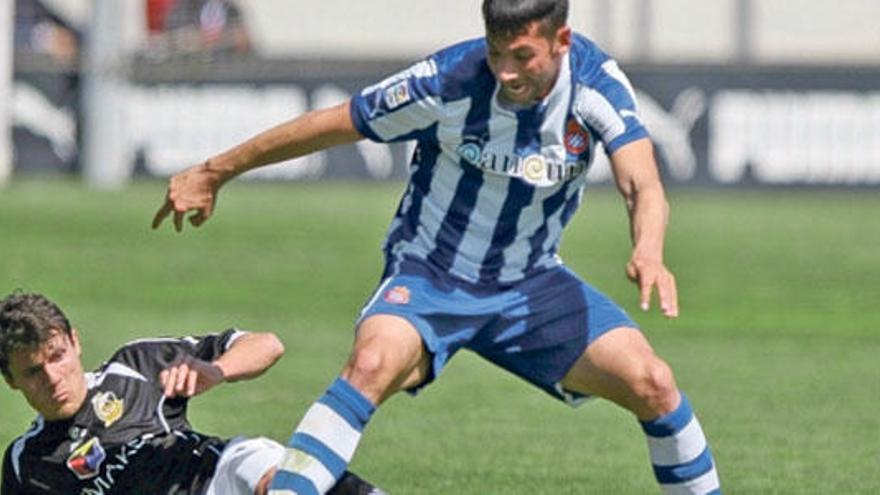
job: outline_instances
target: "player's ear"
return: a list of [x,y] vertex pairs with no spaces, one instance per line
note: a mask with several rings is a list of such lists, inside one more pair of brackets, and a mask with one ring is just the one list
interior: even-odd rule
[[558,29],[554,37],[554,49],[555,55],[560,56],[569,52],[572,42],[572,31],[569,25],[564,25]]
[[78,332],[75,328],[71,328],[70,339],[74,349],[78,357],[80,357],[82,351],[79,338]]

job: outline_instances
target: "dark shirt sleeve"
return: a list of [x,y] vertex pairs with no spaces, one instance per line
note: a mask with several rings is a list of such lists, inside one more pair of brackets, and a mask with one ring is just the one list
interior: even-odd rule
[[[125,373],[134,373],[156,387],[161,388],[159,377],[162,371],[187,359],[192,357],[205,361],[213,361],[226,352],[235,340],[247,333],[233,328],[214,334],[176,338],[166,338],[144,339],[128,343],[116,352],[100,371],[108,371],[122,364]],[[185,415],[189,398],[182,396],[175,396],[164,401],[162,408],[162,415],[171,429],[180,430],[192,429]]]
[[19,482],[12,467],[11,454],[11,448],[8,448],[4,454],[2,476],[2,485],[0,485],[0,495],[25,495],[26,493],[25,489]]
[[115,362],[122,363],[141,374],[149,380],[155,380],[161,371],[170,366],[180,363],[188,357],[193,357],[206,361],[213,361],[226,352],[235,340],[246,333],[233,328],[219,333],[197,336],[192,336],[177,338],[168,338],[148,339],[132,342],[122,347],[105,365]]
[[245,332],[235,329],[229,329],[223,332],[197,337],[187,337],[181,340],[185,342],[187,348],[186,351],[201,360],[210,361],[217,359],[227,350],[238,337],[242,336]]

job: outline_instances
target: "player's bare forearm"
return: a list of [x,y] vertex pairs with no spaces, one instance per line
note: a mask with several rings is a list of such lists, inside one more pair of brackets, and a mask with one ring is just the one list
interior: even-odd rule
[[647,138],[629,144],[616,151],[611,157],[617,185],[625,200],[629,215],[633,247],[632,254],[626,268],[627,276],[639,285],[640,293],[640,306],[645,310],[649,309],[652,292],[656,288],[661,309],[667,317],[676,317],[678,313],[677,290],[674,277],[664,264],[663,257],[664,241],[669,209],[654,157],[652,144]]
[[653,147],[648,139],[642,139],[620,148],[611,157],[618,188],[624,198],[629,216],[634,252],[640,256],[662,259],[663,242],[668,215],[668,206],[653,154]]
[[230,348],[213,363],[222,371],[224,380],[229,382],[254,378],[260,375],[277,362],[284,352],[284,346],[278,337],[272,333],[247,333],[236,340]]
[[350,102],[346,102],[337,106],[308,113],[265,131],[238,145],[199,164],[174,175],[170,180],[165,200],[155,215],[152,223],[153,229],[158,228],[167,216],[173,213],[174,226],[178,232],[182,231],[184,218],[188,212],[195,212],[189,218],[190,223],[197,227],[204,223],[213,213],[219,190],[225,182],[248,170],[300,156],[336,145],[354,142],[363,138],[354,126],[349,111]]
[[294,158],[337,145],[355,142],[363,138],[354,126],[349,113],[349,102],[329,108],[310,112],[262,132],[237,146],[206,161],[206,168],[216,171],[223,183],[250,169]]
[[283,353],[284,349],[279,339],[273,333],[247,333],[235,340],[228,350],[216,360],[212,362],[204,361],[191,356],[161,371],[159,375],[159,381],[167,397],[193,397],[201,394],[222,383],[253,378],[260,375],[275,363]]
[[651,184],[645,184],[638,188],[632,193],[630,212],[631,229],[633,245],[633,257],[652,259],[662,262],[666,227],[668,220],[669,209],[662,186],[658,182]]

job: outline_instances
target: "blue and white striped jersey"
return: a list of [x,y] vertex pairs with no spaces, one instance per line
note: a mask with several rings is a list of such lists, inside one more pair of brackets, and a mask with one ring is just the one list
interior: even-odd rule
[[599,141],[609,154],[627,143],[648,136],[638,116],[633,90],[615,61],[584,37],[576,34],[551,93],[539,104],[525,109],[511,109],[498,102],[498,83],[487,65],[485,38],[453,45],[361,92],[352,99],[351,114],[355,126],[365,136],[379,143],[417,139],[408,187],[386,237],[385,250],[390,271],[403,258],[422,260],[463,280],[488,286],[513,282],[562,263],[557,254],[562,231],[581,201],[587,171]]

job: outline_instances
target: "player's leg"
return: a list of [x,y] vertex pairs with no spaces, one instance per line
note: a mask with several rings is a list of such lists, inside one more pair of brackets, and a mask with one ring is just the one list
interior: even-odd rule
[[[388,495],[383,490],[373,485],[350,471],[346,471],[341,478],[327,493],[327,495]],[[255,495],[267,495],[271,481],[277,471],[277,467],[272,467],[262,478],[258,484],[256,490],[252,493]]]
[[340,375],[377,406],[398,391],[408,389],[422,383],[427,376],[432,357],[426,352],[422,338],[416,329],[405,319],[399,316],[384,314],[377,314],[366,319],[359,326],[353,352]]
[[655,476],[665,494],[720,494],[719,482],[713,458],[703,431],[686,397],[679,392],[669,366],[657,356],[643,335],[636,328],[615,328],[603,334],[590,344],[561,382],[564,389],[606,398],[633,412],[639,420],[646,435]]
[[378,314],[367,318],[359,325],[352,353],[339,378],[330,386],[322,397],[310,407],[294,432],[270,488],[269,494],[279,495],[295,493],[301,495],[326,493],[341,477],[352,458],[363,431],[376,407],[395,392],[421,383],[427,375],[431,356],[426,352],[420,335],[410,323],[400,317]]
[[[285,452],[285,447],[276,441],[260,437],[251,439],[239,437],[230,441],[221,454],[210,482],[205,492],[206,495],[266,495],[272,479]],[[327,493],[331,495],[383,495],[386,493],[362,479],[353,473],[346,471],[339,482]]]
[[605,398],[631,411],[641,420],[649,420],[674,410],[679,402],[679,396],[672,372],[665,362],[655,355],[650,345],[638,329],[621,327],[610,331],[601,336],[589,346],[563,379],[562,384],[564,389]]
[[467,345],[494,363],[525,379],[558,398],[575,403],[586,394],[604,397],[633,412],[640,421],[647,436],[657,479],[668,494],[710,493],[717,488],[717,474],[703,434],[687,402],[679,392],[669,367],[660,359],[623,310],[607,297],[584,282],[570,270],[560,267],[528,279],[506,292],[520,294],[502,309],[492,325]]

